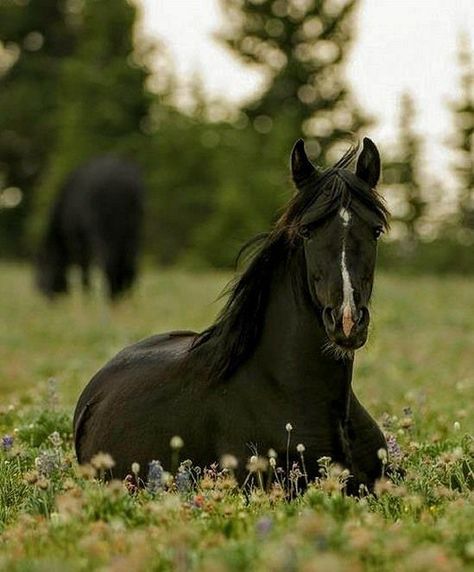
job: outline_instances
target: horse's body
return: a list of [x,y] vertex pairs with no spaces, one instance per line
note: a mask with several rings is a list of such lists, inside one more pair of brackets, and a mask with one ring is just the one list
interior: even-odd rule
[[[98,451],[110,452],[116,463],[113,477],[124,477],[130,470],[131,463],[137,461],[143,469],[151,459],[159,459],[169,468],[171,459],[170,440],[175,434],[183,438],[184,446],[181,456],[203,466],[219,460],[223,454],[232,454],[239,460],[240,478],[244,475],[247,458],[256,451],[265,455],[270,447],[275,449],[281,460],[286,458],[287,438],[286,423],[291,423],[291,460],[297,460],[295,444],[304,443],[306,466],[310,479],[318,475],[317,459],[326,455],[351,470],[350,490],[355,491],[362,482],[370,487],[381,474],[381,465],[377,452],[386,445],[383,434],[356,398],[352,389],[352,353],[347,347],[339,357],[323,350],[329,339],[322,313],[308,289],[306,255],[299,239],[289,248],[288,221],[284,217],[273,234],[269,236],[231,292],[230,300],[217,322],[203,333],[178,332],[152,337],[123,350],[96,374],[84,391],[76,408],[74,423],[76,450],[79,462],[85,463]],[[358,343],[360,331],[354,331],[354,344]]]
[[89,288],[89,268],[94,260],[102,269],[107,282],[109,297],[114,298],[129,288],[135,279],[137,253],[142,216],[144,191],[139,170],[135,165],[118,157],[110,155],[94,159],[77,169],[69,176],[55,200],[38,258],[38,285],[45,294],[51,297],[68,290],[67,273],[70,266],[77,265],[81,268],[84,289]]

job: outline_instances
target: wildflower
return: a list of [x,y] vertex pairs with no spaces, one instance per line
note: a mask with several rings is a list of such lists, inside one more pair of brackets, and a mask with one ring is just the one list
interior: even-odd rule
[[459,432],[461,428],[460,423],[457,421],[455,421],[453,425],[453,429],[455,432]]
[[279,483],[273,483],[270,490],[269,495],[270,500],[274,502],[277,502],[281,500],[285,497],[285,493],[282,487]]
[[59,448],[63,442],[58,432],[56,431],[49,435],[48,439],[55,448]]
[[205,503],[205,499],[203,495],[196,495],[193,500],[193,508],[199,508],[197,509],[203,508]]
[[59,462],[58,457],[55,451],[42,451],[39,456],[35,458],[35,466],[39,474],[43,477],[49,477],[59,466]]
[[269,458],[273,458],[275,459],[277,458],[277,454],[275,450],[272,448],[270,448],[267,453],[267,455]]
[[257,456],[253,455],[255,456],[250,457],[249,463],[247,465],[247,470],[250,472],[257,472],[266,471],[268,466],[268,462],[266,458],[259,456]]
[[49,486],[50,482],[48,479],[41,475],[35,483],[36,486],[42,490],[47,490]]
[[298,463],[294,462],[291,469],[289,473],[289,477],[291,481],[295,482],[300,478],[304,475],[303,474],[300,469]]
[[138,475],[140,471],[140,467],[139,463],[135,462],[131,464],[131,469],[134,475],[136,476]]
[[270,517],[266,516],[264,516],[257,521],[256,525],[256,529],[258,536],[263,537],[267,536],[268,534],[271,530],[273,525],[273,521]]
[[77,470],[78,473],[80,477],[85,479],[88,480],[93,479],[96,475],[96,469],[90,464],[83,464],[85,465],[80,465]]
[[274,457],[270,457],[269,459],[269,463],[272,469],[274,469],[276,466],[276,459]]
[[100,471],[109,470],[115,466],[115,462],[111,456],[111,455],[107,453],[100,452],[93,456],[91,460],[91,464],[95,469]]
[[301,453],[305,452],[306,449],[305,448],[304,444],[299,443],[296,447],[297,452]]
[[455,463],[463,458],[463,451],[461,447],[457,447],[451,451],[445,452],[441,454],[438,458],[438,463],[436,464],[443,466],[447,466],[451,465]]
[[384,466],[387,462],[387,450],[384,448],[380,448],[377,452],[377,456],[381,461]]
[[123,484],[125,488],[130,495],[135,495],[138,491],[138,486],[136,485],[134,476],[128,474],[123,481]]
[[24,476],[24,480],[26,483],[31,485],[36,483],[39,477],[38,472],[34,470],[34,471],[27,472]]
[[155,493],[164,488],[164,472],[163,468],[161,464],[158,460],[152,460],[148,465],[148,469],[147,482],[146,487],[149,492]]
[[330,495],[334,493],[340,493],[344,485],[340,480],[336,477],[331,476],[320,480],[319,482],[321,489],[325,492]]
[[181,437],[176,435],[177,436],[173,436],[170,441],[170,445],[171,449],[175,450],[179,450],[180,449],[184,446],[184,442],[182,438]]
[[175,480],[176,488],[180,493],[184,493],[189,492],[192,488],[192,481],[191,476],[189,470],[180,466],[176,475]]
[[220,464],[222,468],[232,470],[236,469],[238,466],[238,462],[237,458],[233,455],[229,454],[226,454],[221,457]]
[[389,434],[386,439],[387,443],[387,448],[389,457],[392,461],[399,462],[402,457],[402,453],[399,445],[395,436],[391,434]]
[[60,494],[56,499],[56,503],[57,511],[64,519],[74,518],[74,517],[78,518],[81,516],[84,500],[70,493]]
[[3,451],[9,451],[13,447],[14,439],[12,436],[8,435],[4,435],[1,440],[1,444]]
[[377,497],[381,497],[385,494],[390,494],[393,490],[394,486],[392,482],[389,479],[383,478],[376,481],[374,487],[374,492]]
[[292,423],[287,423],[285,427],[285,428],[288,433],[292,431],[293,427],[291,424]]

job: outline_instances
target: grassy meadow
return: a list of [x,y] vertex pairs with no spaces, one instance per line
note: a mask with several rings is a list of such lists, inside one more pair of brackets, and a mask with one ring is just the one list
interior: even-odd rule
[[[94,372],[123,346],[154,333],[175,329],[201,329],[213,319],[222,303],[216,300],[229,275],[217,272],[147,271],[133,296],[112,309],[103,304],[99,291],[87,298],[77,288],[71,297],[49,305],[33,289],[28,267],[3,264],[0,273],[0,571],[197,570],[216,572],[229,570],[376,571],[441,571],[474,570],[474,453],[473,424],[474,372],[473,279],[460,277],[408,277],[378,274],[372,308],[372,330],[368,344],[356,356],[354,387],[361,400],[384,427],[390,442],[391,464],[402,469],[404,476],[380,480],[373,494],[356,499],[345,497],[342,490],[347,474],[328,460],[321,461],[321,477],[302,495],[296,494],[301,477],[296,466],[290,475],[277,472],[284,459],[257,459],[248,465],[256,486],[240,490],[233,479],[232,469],[215,466],[200,470],[184,461],[176,475],[165,474],[158,463],[152,469],[145,487],[137,490],[132,470],[128,481],[104,484],[95,478],[111,461],[106,457],[95,459],[93,466],[79,467],[75,464],[71,438],[71,417],[76,398]],[[291,503],[283,498],[286,487],[294,493]],[[282,432],[290,419],[281,419]]]

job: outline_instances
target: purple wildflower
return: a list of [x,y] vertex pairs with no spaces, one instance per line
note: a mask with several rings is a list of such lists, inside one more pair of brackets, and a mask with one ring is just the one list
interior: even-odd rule
[[8,435],[4,435],[2,438],[2,447],[3,451],[10,451],[13,446],[14,440],[13,436]]
[[192,488],[192,481],[189,469],[184,467],[180,466],[177,473],[175,478],[175,482],[177,490],[181,493],[185,493],[189,492]]
[[158,460],[152,460],[148,465],[148,469],[147,482],[146,487],[149,492],[154,493],[158,492],[164,488],[164,472],[163,468],[161,464]]
[[398,462],[402,459],[402,454],[401,449],[397,441],[395,436],[392,434],[388,434],[386,438],[387,445],[387,449],[389,454],[389,457],[392,462]]
[[273,521],[270,517],[266,516],[264,516],[257,521],[256,526],[256,531],[259,537],[263,538],[264,537],[268,535],[268,534],[271,530],[273,525]]
[[59,468],[59,459],[56,451],[42,451],[35,461],[36,468],[39,474],[45,477],[49,477],[53,472]]

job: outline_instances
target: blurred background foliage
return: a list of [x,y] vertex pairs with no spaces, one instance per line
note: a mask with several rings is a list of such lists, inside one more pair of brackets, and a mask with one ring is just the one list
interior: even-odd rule
[[[180,102],[173,66],[163,45],[146,41],[138,32],[139,7],[125,0],[0,0],[0,256],[14,258],[33,256],[47,210],[67,173],[93,155],[112,151],[131,158],[141,165],[148,187],[147,224],[144,244],[147,257],[157,263],[223,267],[231,265],[242,242],[267,229],[291,194],[287,157],[296,138],[304,136],[311,159],[323,166],[332,163],[355,137],[369,133],[374,120],[359,107],[344,76],[344,66],[350,57],[359,0],[220,0],[226,23],[217,39],[247,65],[264,70],[266,81],[261,92],[238,108],[229,108],[227,103],[208,99],[199,78],[195,78],[185,104]],[[410,93],[400,96],[399,138],[384,150],[384,180],[381,188],[394,214],[392,238],[383,243],[381,265],[414,272],[473,272],[474,224],[474,69],[469,38],[461,37],[459,55],[459,99],[450,103],[453,120],[451,145],[457,158],[451,169],[457,183],[456,196],[448,199],[442,182],[432,179],[426,169],[422,135],[412,129],[417,110]]]

